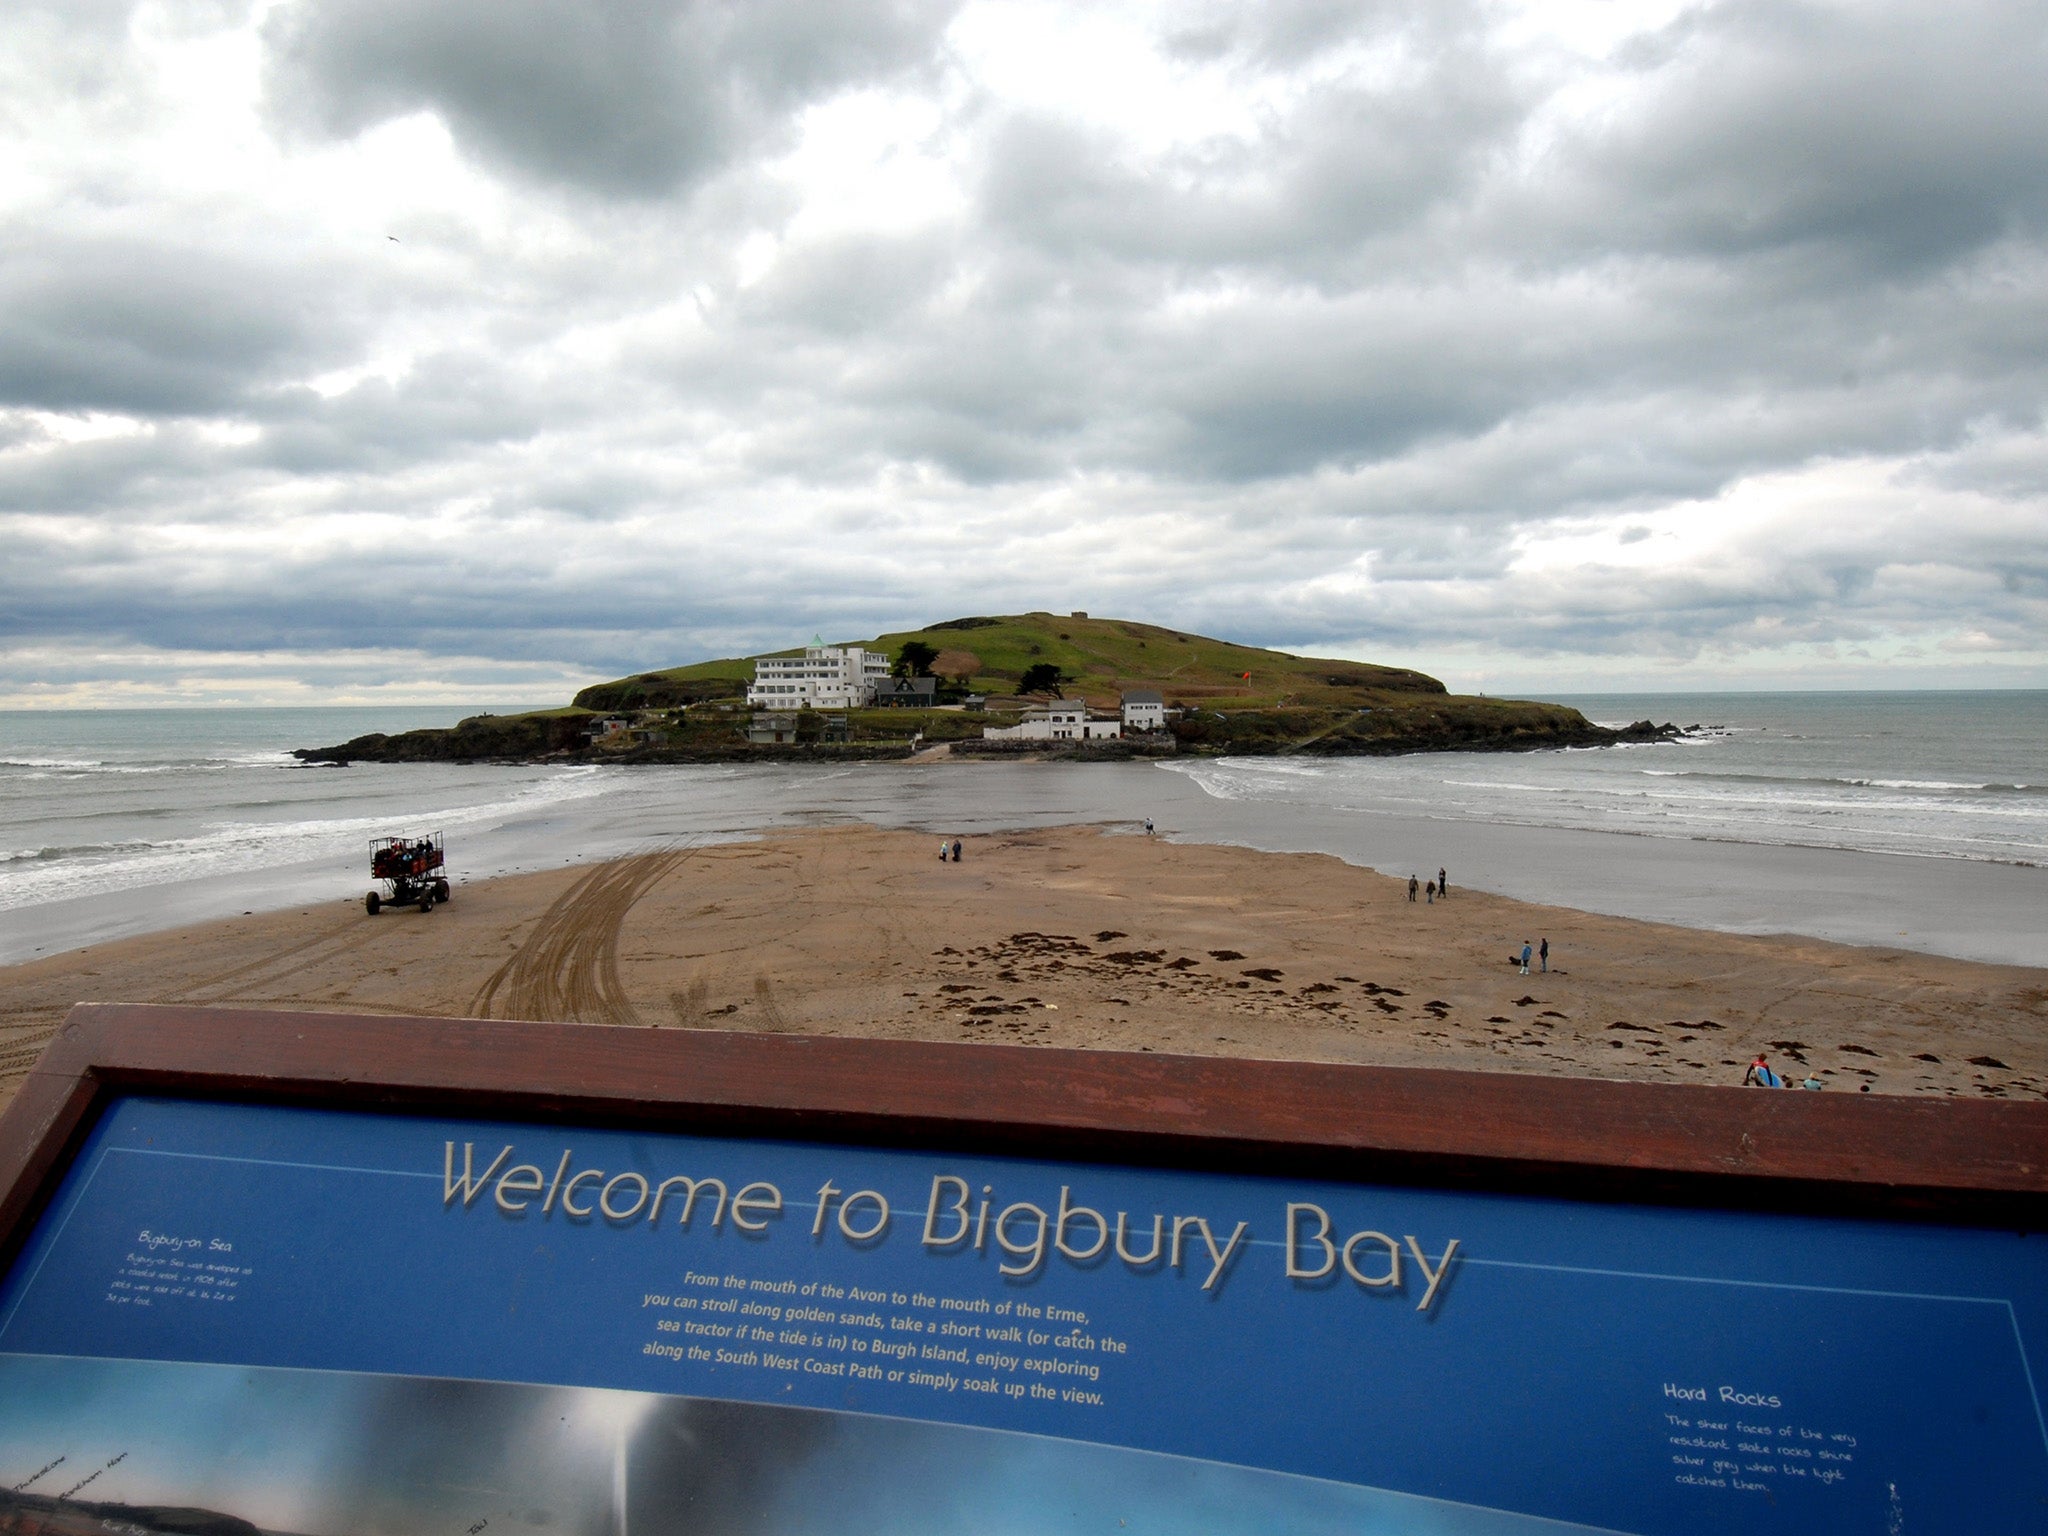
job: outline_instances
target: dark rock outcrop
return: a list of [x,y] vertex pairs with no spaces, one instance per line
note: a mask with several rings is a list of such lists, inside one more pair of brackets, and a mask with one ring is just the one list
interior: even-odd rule
[[523,761],[581,750],[587,746],[584,734],[592,717],[579,714],[556,715],[478,716],[466,719],[451,729],[421,729],[394,735],[373,732],[334,747],[298,749],[292,755],[307,764],[347,764],[354,761],[384,762]]

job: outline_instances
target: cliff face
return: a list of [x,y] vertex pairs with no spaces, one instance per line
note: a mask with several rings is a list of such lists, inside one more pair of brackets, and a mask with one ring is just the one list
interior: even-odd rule
[[471,717],[448,729],[420,729],[393,735],[373,732],[337,746],[296,750],[292,755],[306,763],[477,761],[525,761],[585,748],[583,734],[589,717],[573,714]]
[[576,708],[602,712],[673,709],[714,700],[744,698],[748,685],[744,679],[717,677],[673,677],[652,673],[587,687],[573,696]]
[[1353,711],[1284,709],[1236,712],[1191,711],[1173,724],[1172,733],[1181,750],[1248,755],[1392,755],[1427,751],[1551,749],[1659,739],[1676,731],[1644,720],[1619,731],[1591,724],[1577,709],[1545,703],[1443,695]]

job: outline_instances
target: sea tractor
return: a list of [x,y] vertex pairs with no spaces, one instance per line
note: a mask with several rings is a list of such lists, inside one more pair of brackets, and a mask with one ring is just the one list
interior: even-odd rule
[[371,875],[384,889],[368,891],[364,904],[367,915],[376,916],[384,904],[416,905],[422,913],[431,912],[435,903],[449,901],[452,892],[445,876],[442,835],[438,832],[418,838],[390,837],[371,840]]

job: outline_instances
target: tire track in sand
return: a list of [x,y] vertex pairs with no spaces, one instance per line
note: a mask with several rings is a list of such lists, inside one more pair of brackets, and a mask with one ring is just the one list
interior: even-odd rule
[[4,1022],[0,1022],[0,1102],[4,1102],[18,1084],[15,1080],[26,1076],[58,1030],[69,1010],[61,1005],[41,1008],[10,1009]]
[[157,1001],[217,1003],[260,1000],[252,996],[251,989],[275,990],[292,977],[367,944],[377,932],[362,920],[341,920],[332,928],[267,955],[206,976],[191,979],[165,992]]
[[594,867],[564,891],[539,919],[527,941],[480,987],[467,1010],[471,1017],[640,1025],[643,1021],[625,993],[618,970],[617,944],[625,916],[647,891],[690,856],[688,846],[631,856]]

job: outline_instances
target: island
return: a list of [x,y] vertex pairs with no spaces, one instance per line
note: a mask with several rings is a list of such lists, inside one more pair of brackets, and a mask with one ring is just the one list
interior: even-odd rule
[[1108,760],[1204,755],[1388,755],[1434,751],[1520,751],[1652,741],[1683,734],[1677,726],[1640,721],[1620,729],[1598,726],[1563,704],[1451,694],[1440,681],[1417,671],[1352,661],[1298,656],[1133,621],[1044,613],[965,617],[865,640],[700,662],[585,687],[566,707],[511,715],[477,715],[449,728],[369,735],[293,754],[307,764],[440,761],[701,763],[758,760],[870,760],[918,756]]

